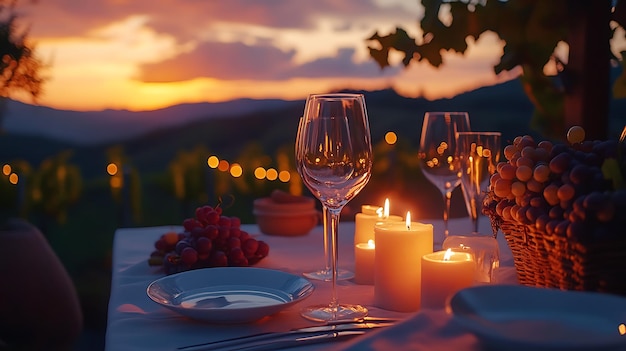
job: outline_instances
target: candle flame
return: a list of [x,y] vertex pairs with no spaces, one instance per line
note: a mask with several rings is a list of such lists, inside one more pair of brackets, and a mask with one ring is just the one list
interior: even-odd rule
[[406,220],[406,224],[407,230],[410,230],[411,228],[411,218],[410,211],[407,211]]
[[453,254],[452,250],[450,249],[452,248],[448,248],[444,255],[443,260],[444,261],[449,261],[451,257]]
[[371,239],[367,241],[369,242],[367,243],[369,248],[375,248],[375,244],[374,240]]
[[383,216],[383,208],[379,207],[378,209],[377,207],[376,213],[379,218],[382,218]]
[[622,323],[618,326],[618,330],[620,334],[621,335],[626,335],[626,325],[623,323]]
[[387,197],[385,200],[384,207],[383,218],[387,219],[389,216],[389,207],[390,207],[389,203],[389,199]]

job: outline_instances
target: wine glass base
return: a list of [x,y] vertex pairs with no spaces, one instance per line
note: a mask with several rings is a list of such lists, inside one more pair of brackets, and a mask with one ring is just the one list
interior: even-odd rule
[[313,321],[322,322],[347,319],[356,319],[366,317],[369,311],[365,307],[358,305],[340,304],[333,308],[329,305],[316,305],[307,307],[301,310],[301,315],[305,318]]
[[[328,281],[332,281],[332,275],[331,270],[324,269],[313,272],[302,273],[307,278],[315,280]],[[338,269],[337,274],[337,280],[348,280],[354,278],[354,273],[348,270],[342,269]]]

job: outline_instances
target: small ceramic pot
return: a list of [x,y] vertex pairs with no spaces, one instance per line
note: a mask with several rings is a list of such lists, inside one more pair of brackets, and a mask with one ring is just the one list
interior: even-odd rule
[[311,198],[303,198],[302,201],[292,202],[276,202],[270,197],[255,199],[253,206],[253,213],[256,219],[257,224],[262,233],[270,235],[285,236],[298,236],[308,234],[319,222],[320,213],[315,209],[315,201]]

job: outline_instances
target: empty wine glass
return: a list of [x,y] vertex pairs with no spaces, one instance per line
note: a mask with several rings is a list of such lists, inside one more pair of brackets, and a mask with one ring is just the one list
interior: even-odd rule
[[[329,214],[327,208],[322,207],[323,229],[324,262],[325,266],[319,270],[303,273],[304,276],[310,279],[326,281],[330,281],[332,278],[330,250],[330,242],[329,233],[327,229],[327,222]],[[347,270],[338,268],[337,273],[337,280],[346,280],[354,277],[354,272]],[[300,135],[303,123],[303,117],[300,117],[296,139],[296,153],[298,148],[298,142],[301,140]]]
[[465,235],[451,235],[446,238],[442,245],[442,250],[446,250],[449,248],[456,251],[462,251],[471,254],[476,266],[474,281],[475,284],[486,284],[493,283],[497,281],[498,270],[500,265],[500,259],[499,246],[498,242],[494,236],[476,232]]
[[456,155],[455,151],[456,145],[455,133],[459,131],[469,131],[470,127],[469,116],[467,112],[426,112],[424,118],[422,129],[418,154],[421,168],[426,178],[440,190],[443,196],[444,204],[444,211],[443,215],[444,225],[444,238],[448,236],[448,222],[450,207],[450,201],[452,192],[460,183],[460,171],[459,164],[455,159]]
[[486,193],[490,176],[494,173],[501,154],[500,148],[501,132],[457,132],[457,154],[458,160],[461,166],[461,177],[462,191],[465,199],[466,207],[472,221],[473,232],[478,233],[479,216],[482,209],[482,202]]
[[301,129],[296,142],[296,164],[303,182],[329,212],[325,224],[330,235],[330,245],[332,293],[331,302],[327,305],[317,305],[304,308],[301,313],[305,318],[318,321],[358,318],[367,315],[367,308],[357,305],[339,304],[336,289],[338,252],[337,245],[338,225],[341,211],[346,204],[363,189],[371,177],[372,159],[372,145],[364,98],[362,94],[314,94],[307,97]]

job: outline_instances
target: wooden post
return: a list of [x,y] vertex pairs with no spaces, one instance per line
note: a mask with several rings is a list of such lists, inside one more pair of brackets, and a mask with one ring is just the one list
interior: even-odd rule
[[611,2],[606,0],[577,0],[568,2],[570,15],[569,32],[569,38],[570,48],[567,69],[573,83],[566,92],[564,109],[565,115],[565,130],[574,125],[580,125],[586,130],[586,140],[606,139],[608,135],[608,125],[609,105],[611,96],[610,81],[610,31],[609,22],[611,14]]

